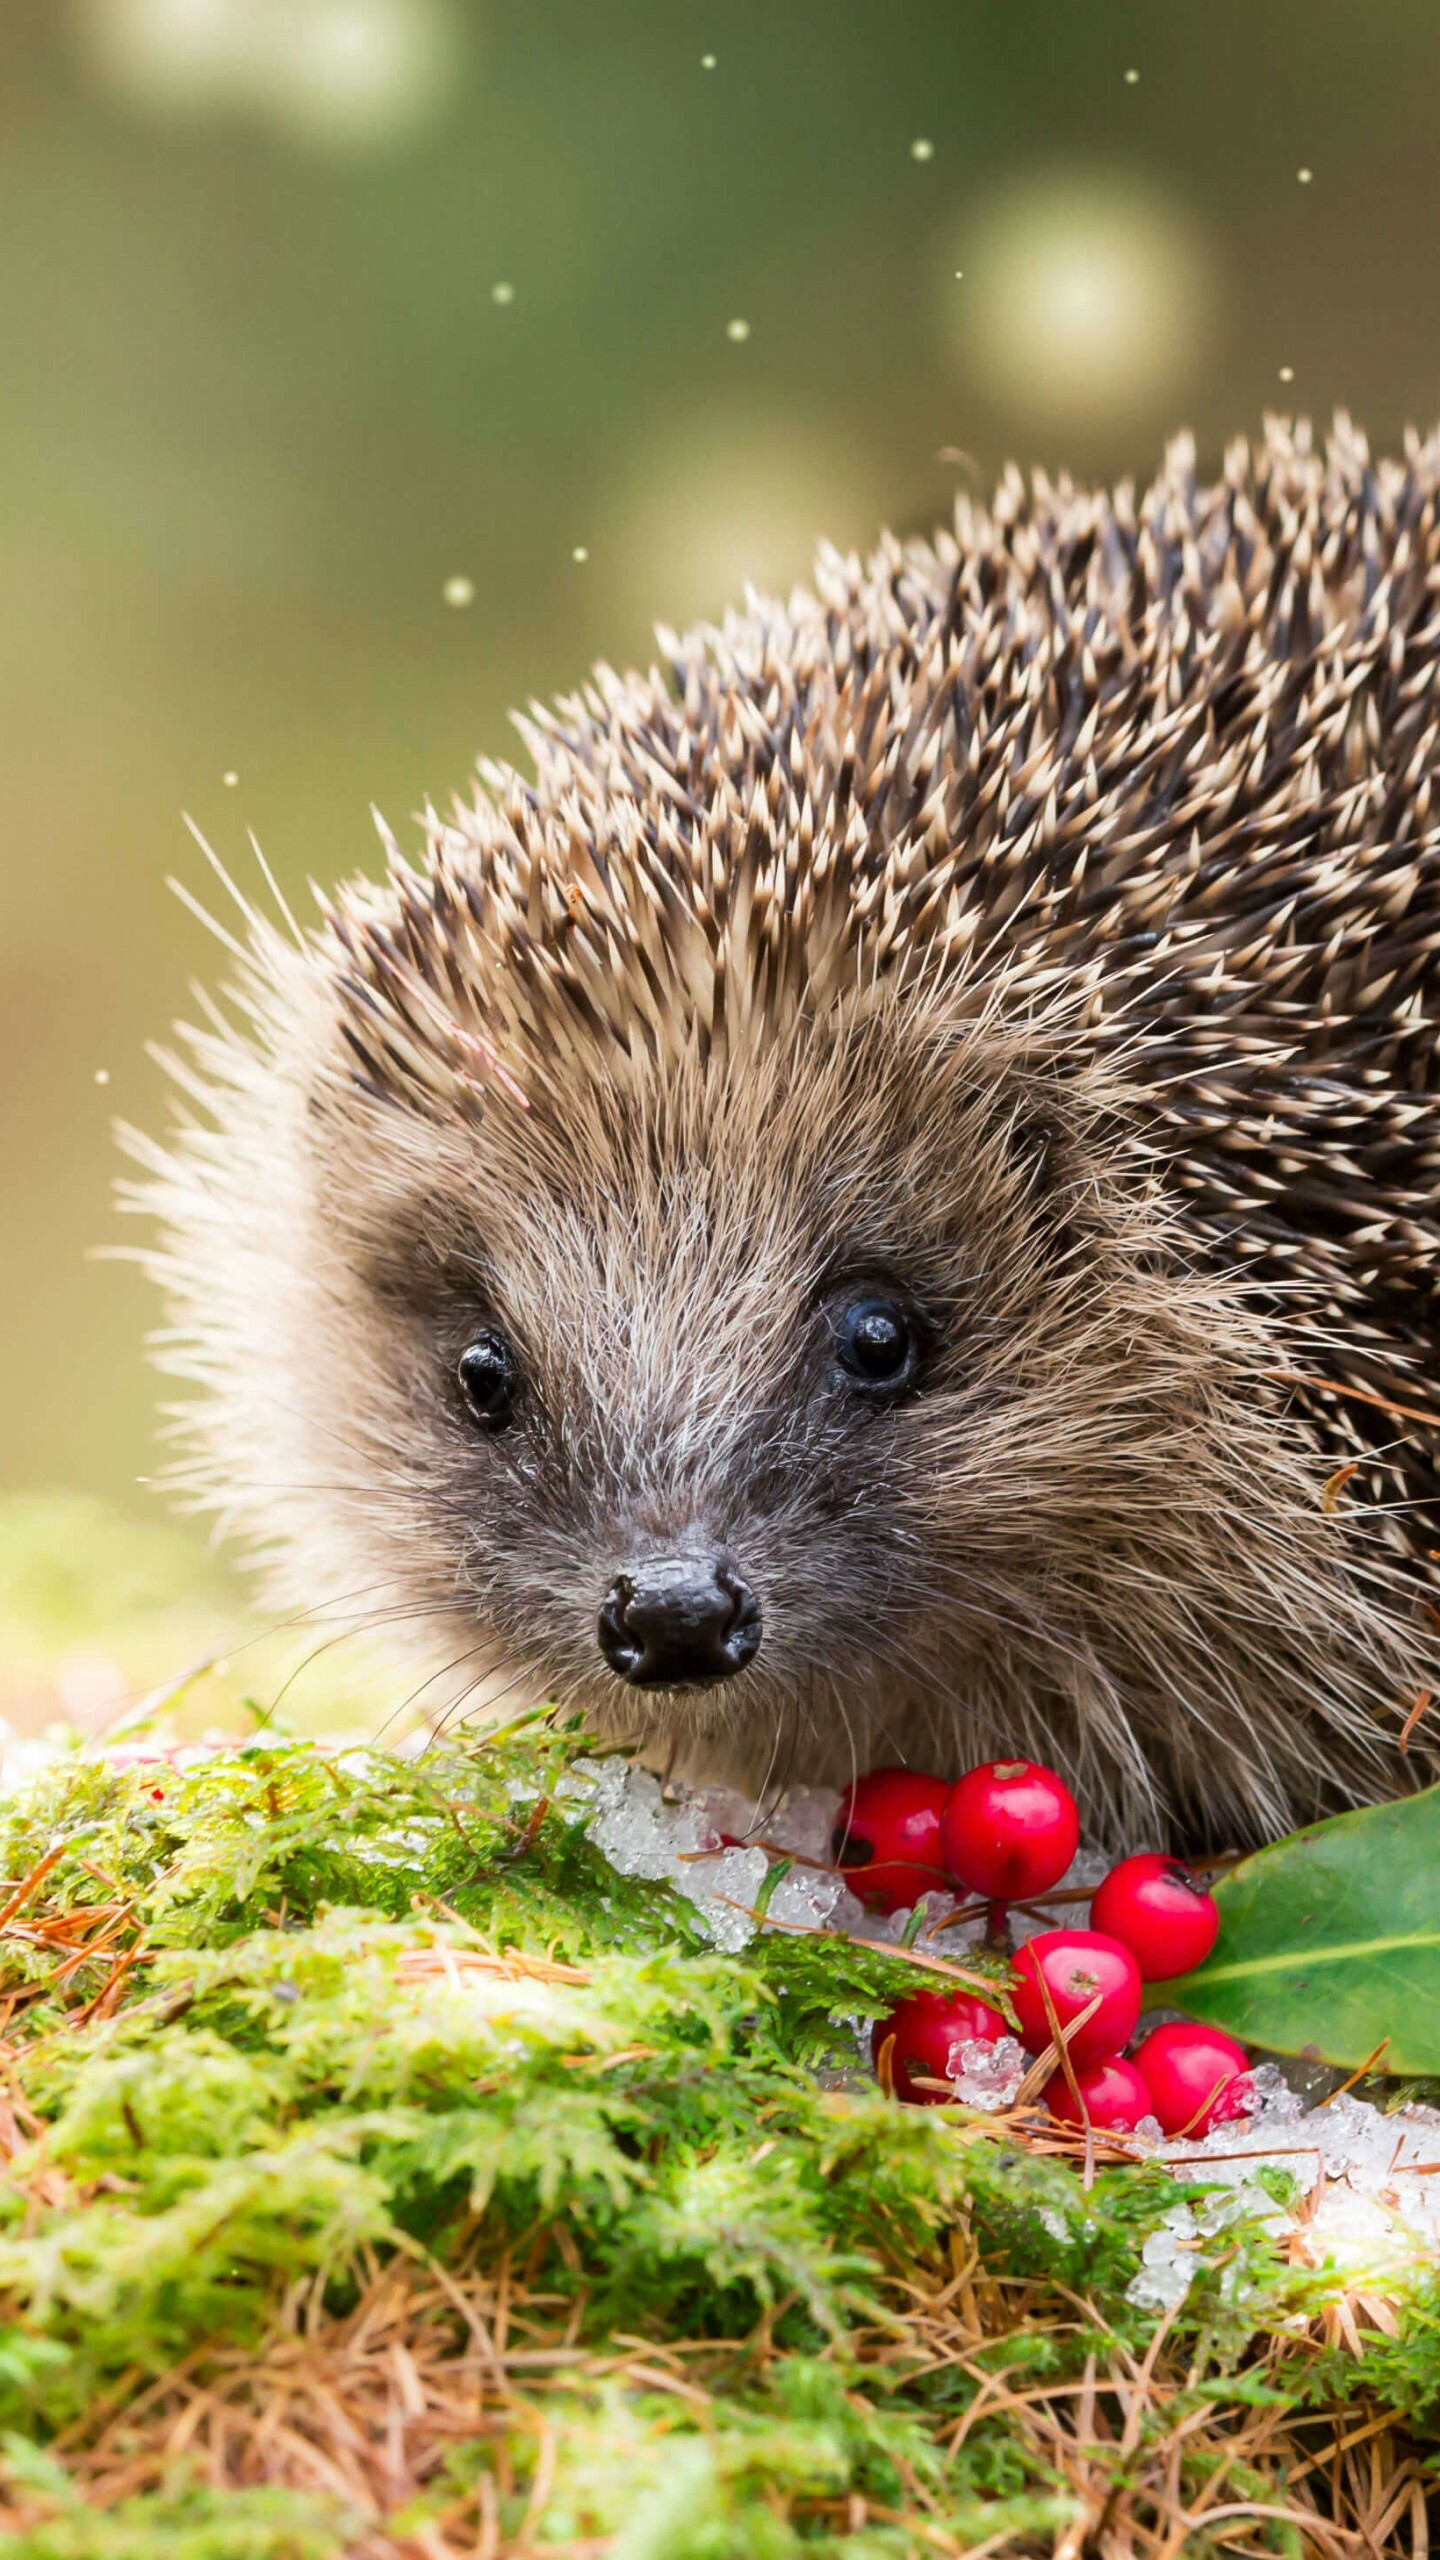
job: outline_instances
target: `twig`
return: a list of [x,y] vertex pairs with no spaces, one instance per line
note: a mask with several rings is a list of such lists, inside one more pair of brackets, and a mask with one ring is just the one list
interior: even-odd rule
[[1440,1415],[1402,1405],[1373,1391],[1296,1373],[1277,1371],[1266,1373],[1275,1382],[1356,1401],[1372,1406],[1390,1416],[1440,1430]]

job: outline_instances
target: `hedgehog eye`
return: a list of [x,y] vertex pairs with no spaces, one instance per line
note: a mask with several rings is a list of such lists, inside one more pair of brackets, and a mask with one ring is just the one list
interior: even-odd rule
[[918,1363],[918,1347],[914,1325],[904,1309],[893,1301],[875,1298],[857,1301],[842,1312],[836,1329],[835,1348],[839,1365],[856,1385],[868,1391],[893,1395],[912,1385]]
[[499,1430],[510,1419],[520,1383],[519,1363],[513,1347],[504,1335],[495,1331],[482,1332],[462,1354],[457,1365],[458,1381],[473,1419],[488,1431]]

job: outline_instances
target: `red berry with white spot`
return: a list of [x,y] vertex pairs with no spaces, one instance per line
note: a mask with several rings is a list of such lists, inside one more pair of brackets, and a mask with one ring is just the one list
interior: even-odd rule
[[[1076,2069],[1075,2081],[1090,2121],[1098,2130],[1131,2131],[1146,2117],[1156,2112],[1146,2082],[1134,2063],[1116,2056]],[[1063,2071],[1058,2069],[1044,2090],[1044,2099],[1052,2116],[1063,2122],[1079,2124],[1084,2121]]]
[[1098,2007],[1066,2044],[1071,2059],[1078,2067],[1115,2056],[1129,2040],[1138,2022],[1142,1993],[1141,1978],[1133,1956],[1118,1940],[1097,1932],[1058,1930],[1040,1933],[1023,1944],[1016,1957],[1012,1999],[1023,2043],[1034,2054],[1051,2042],[1054,2030],[1040,1986],[1043,1977],[1058,2028],[1067,2029],[1098,1997]]
[[1219,1926],[1219,1911],[1213,1896],[1174,1860],[1158,1853],[1127,1857],[1110,1871],[1096,1892],[1091,1905],[1091,1926],[1120,1940],[1133,1953],[1144,1981],[1164,1981],[1191,1971],[1205,1960],[1214,1945]]
[[1134,2060],[1150,2092],[1151,2108],[1166,2135],[1199,2136],[1217,2125],[1249,2113],[1256,2099],[1243,2048],[1220,2030],[1200,2024],[1181,2022],[1156,2027],[1138,2048]]
[[952,1876],[965,1890],[997,1901],[1032,1898],[1056,1885],[1074,1858],[1079,1836],[1078,1812],[1072,1795],[1054,1771],[1028,1760],[985,1763],[969,1771],[950,1791],[942,1825],[944,1858]]
[[945,2092],[915,2087],[916,2078],[948,2080],[952,2075],[952,2054],[958,2070],[958,2047],[971,2040],[992,2042],[1010,2032],[1002,2014],[974,1994],[951,1995],[918,1992],[900,2003],[888,2016],[876,2022],[872,2032],[872,2056],[878,2070],[886,2039],[894,2038],[891,2059],[892,2085],[896,2096],[912,2104],[945,2104]]
[[832,1835],[832,1856],[845,1873],[846,1886],[868,1908],[887,1914],[914,1904],[922,1894],[947,1885],[941,1846],[941,1816],[949,1791],[943,1780],[900,1768],[882,1768],[863,1775],[842,1795]]

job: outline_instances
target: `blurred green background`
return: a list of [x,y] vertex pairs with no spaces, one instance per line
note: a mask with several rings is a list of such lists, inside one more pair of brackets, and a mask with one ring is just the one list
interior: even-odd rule
[[506,751],[506,706],[574,683],[593,658],[644,655],[652,621],[716,613],[744,584],[801,576],[818,533],[848,545],[940,518],[960,476],[985,481],[1006,457],[1104,474],[1149,468],[1165,431],[1192,422],[1207,461],[1270,407],[1351,405],[1380,440],[1436,413],[1440,233],[1440,12],[1431,0],[1206,0],[1203,7],[1107,0],[631,0],[5,0],[0,19],[0,862],[0,1081],[6,1204],[0,1486],[73,1489],[140,1509],[154,1462],[144,1283],[85,1251],[113,1239],[111,1118],[164,1119],[162,1084],[142,1050],[223,958],[164,886],[167,871],[206,889],[182,807],[242,871],[250,824],[288,890],[375,860],[371,800],[393,820],[462,784],[477,751]]

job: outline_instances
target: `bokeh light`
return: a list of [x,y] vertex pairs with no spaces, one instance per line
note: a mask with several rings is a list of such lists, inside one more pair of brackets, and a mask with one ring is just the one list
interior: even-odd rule
[[174,116],[235,111],[321,147],[361,148],[394,142],[420,130],[456,91],[463,60],[462,23],[453,0],[75,0],[75,31],[82,61],[98,82],[138,106]]
[[1014,184],[977,209],[954,242],[971,280],[965,299],[948,304],[955,345],[964,365],[1004,409],[1025,422],[1047,428],[1061,421],[1081,430],[1164,413],[1194,379],[1210,346],[1217,300],[1214,256],[1198,223],[1156,184],[1107,175],[1043,173]]

